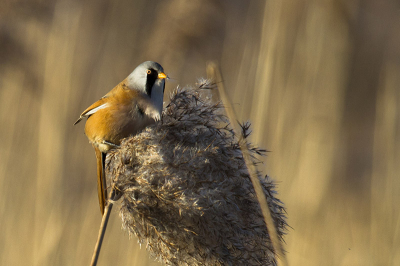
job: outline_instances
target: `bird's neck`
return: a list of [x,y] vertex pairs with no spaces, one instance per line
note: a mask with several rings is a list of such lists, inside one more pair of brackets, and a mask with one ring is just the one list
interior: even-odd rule
[[163,106],[163,104],[164,80],[159,80],[161,81],[157,81],[153,86],[152,92],[151,95],[151,100],[157,108],[161,114]]

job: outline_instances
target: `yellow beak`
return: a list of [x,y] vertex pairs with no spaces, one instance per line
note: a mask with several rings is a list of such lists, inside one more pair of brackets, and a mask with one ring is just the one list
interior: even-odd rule
[[158,74],[158,78],[161,79],[165,79],[169,77],[164,73],[162,72]]

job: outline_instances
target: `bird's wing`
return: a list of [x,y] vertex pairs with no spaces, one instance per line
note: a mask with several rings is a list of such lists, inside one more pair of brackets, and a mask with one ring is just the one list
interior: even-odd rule
[[94,103],[90,106],[83,112],[82,113],[79,118],[74,124],[75,125],[80,122],[83,118],[88,117],[96,112],[101,109],[108,107],[107,102],[107,98],[114,96],[117,91],[122,89],[124,84],[124,81],[123,81],[115,87],[109,92],[99,100]]
[[107,107],[107,102],[105,101],[105,97],[102,98],[94,103],[90,106],[83,112],[82,113],[79,118],[74,124],[75,125],[81,121],[84,117],[88,117],[93,114],[99,110]]

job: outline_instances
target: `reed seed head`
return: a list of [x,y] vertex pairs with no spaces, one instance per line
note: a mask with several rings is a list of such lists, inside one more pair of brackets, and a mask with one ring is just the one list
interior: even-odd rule
[[[168,265],[276,265],[275,257],[264,220],[238,144],[240,137],[235,135],[223,113],[222,105],[212,103],[210,99],[201,95],[207,93],[203,89],[212,87],[212,83],[204,79],[196,88],[177,89],[171,96],[171,101],[164,110],[161,121],[137,135],[123,140],[120,149],[110,152],[107,158],[107,176],[111,178],[110,182],[119,192],[122,199],[120,210],[123,228],[138,238],[155,258]],[[283,204],[276,198],[275,185],[271,179],[258,173],[281,241],[287,226]],[[260,155],[266,151],[247,145],[255,163],[259,163]],[[246,139],[250,133],[248,124],[243,124],[241,133]]]

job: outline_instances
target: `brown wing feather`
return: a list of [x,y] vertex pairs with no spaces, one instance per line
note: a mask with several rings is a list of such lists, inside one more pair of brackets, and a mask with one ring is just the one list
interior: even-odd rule
[[119,84],[115,87],[113,89],[100,99],[94,103],[85,110],[82,113],[78,119],[74,124],[75,125],[81,121],[84,117],[87,117],[87,113],[96,108],[107,102],[107,98],[114,96],[117,90],[121,89],[125,84],[125,80]]
[[82,113],[79,118],[74,124],[75,125],[80,122],[83,118],[87,116],[86,114],[91,111],[91,110],[100,106],[105,103],[105,99],[104,97],[94,103],[90,106],[84,111]]

